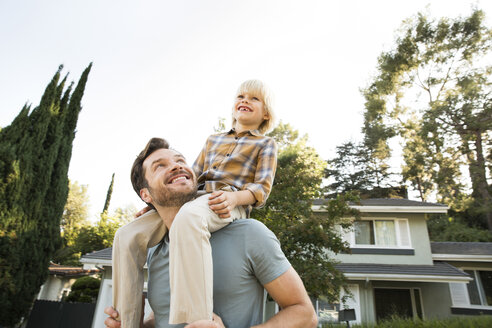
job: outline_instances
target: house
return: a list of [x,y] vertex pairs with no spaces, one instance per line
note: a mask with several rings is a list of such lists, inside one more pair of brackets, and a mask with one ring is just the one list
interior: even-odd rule
[[[107,317],[104,313],[105,308],[112,305],[112,248],[108,248],[83,255],[80,261],[83,265],[84,269],[89,270],[95,268],[102,268],[102,279],[92,323],[92,328],[104,328],[104,321]],[[151,313],[151,308],[146,298],[144,313]],[[144,282],[144,293],[146,297],[147,285],[146,281]],[[144,278],[147,279],[147,271],[145,273]],[[146,271],[147,267],[145,265],[144,270]]]
[[64,297],[68,295],[71,290],[71,287],[77,278],[89,275],[95,275],[101,271],[95,267],[89,269],[85,269],[81,267],[71,266],[65,266],[53,263],[50,263],[49,270],[49,276],[45,283],[41,287],[36,299],[38,300],[61,301]]
[[[351,230],[342,232],[343,239],[350,245],[350,254],[338,254],[333,257],[341,263],[336,266],[345,275],[349,283],[349,289],[352,295],[346,306],[355,309],[356,322],[374,322],[395,314],[400,316],[426,319],[450,317],[452,313],[453,285],[466,286],[471,279],[467,273],[443,260],[433,256],[426,223],[426,219],[429,214],[445,214],[448,209],[446,205],[414,201],[406,199],[365,199],[360,204],[351,206],[361,212],[360,220],[356,220]],[[338,317],[333,313],[339,308],[335,305],[317,301],[317,306],[321,321]],[[314,209],[319,215],[323,215],[322,201],[316,201]]]
[[492,314],[492,243],[468,242],[431,242],[432,254],[434,261],[440,261],[448,263],[466,272],[472,279],[468,284],[460,283],[456,283],[450,284],[451,300],[448,304],[451,308],[451,314],[467,315]]
[[[395,314],[408,317],[428,319],[449,317],[453,315],[488,313],[492,310],[492,272],[492,243],[430,243],[426,221],[430,214],[447,214],[447,206],[440,204],[420,202],[406,199],[365,199],[359,204],[350,206],[361,211],[360,220],[355,221],[352,229],[341,233],[344,239],[350,246],[350,253],[332,255],[340,262],[336,267],[344,273],[349,283],[348,289],[352,296],[344,306],[355,310],[356,322],[373,322]],[[111,248],[82,256],[85,270],[96,267],[104,268],[103,279],[92,327],[101,327],[105,317],[102,309],[111,304]],[[338,312],[344,305],[330,304],[321,299],[313,300],[321,322],[334,320],[338,321]],[[317,215],[324,215],[323,201],[316,200],[313,209]],[[276,307],[266,303],[265,314]],[[146,312],[151,309],[146,303]]]

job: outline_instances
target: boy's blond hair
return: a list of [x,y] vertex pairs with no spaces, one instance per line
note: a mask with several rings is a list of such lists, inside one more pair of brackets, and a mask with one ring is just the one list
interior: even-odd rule
[[[248,93],[258,98],[263,102],[264,106],[265,114],[267,114],[268,118],[264,120],[260,125],[258,129],[260,133],[264,134],[273,128],[274,123],[275,119],[275,115],[272,108],[273,104],[272,94],[268,88],[262,81],[256,80],[247,80],[240,85],[237,91],[236,96],[244,93]],[[232,127],[234,128],[236,124],[236,120],[234,117],[234,112],[235,108],[233,108],[232,117]]]

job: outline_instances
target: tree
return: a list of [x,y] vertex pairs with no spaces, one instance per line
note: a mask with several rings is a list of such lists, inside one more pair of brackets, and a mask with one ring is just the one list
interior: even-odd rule
[[340,237],[339,230],[334,227],[338,224],[346,229],[351,223],[344,218],[355,215],[350,208],[346,198],[340,196],[326,204],[327,213],[320,215],[313,213],[312,208],[313,200],[321,197],[321,185],[325,163],[312,147],[307,146],[307,136],[298,137],[298,133],[290,125],[281,123],[269,135],[275,138],[279,147],[277,170],[272,190],[265,207],[253,211],[251,216],[263,222],[276,234],[280,241],[282,249],[303,280],[309,293],[315,298],[321,295],[327,296],[331,301],[338,301],[339,292],[344,280],[342,273],[336,270],[335,266],[336,262],[328,254],[327,249],[334,253],[345,250],[346,246]]
[[214,129],[214,133],[220,133],[225,131],[226,129],[225,120],[227,120],[223,117],[219,117],[218,120],[217,125],[212,129]]
[[21,318],[27,314],[37,292],[48,276],[49,261],[61,243],[60,232],[60,222],[68,192],[68,179],[67,175],[78,116],[81,109],[81,101],[91,65],[88,66],[72,93],[72,84],[65,90],[66,77],[60,81],[61,66],[48,85],[38,106],[32,110],[29,105],[25,105],[10,125],[0,131],[0,278],[0,325],[14,326]]
[[[424,201],[433,190],[437,192],[438,200],[450,205],[454,210],[462,210],[468,202],[466,187],[471,185],[474,207],[482,218],[482,223],[492,231],[492,195],[486,181],[491,172],[487,157],[491,150],[492,111],[491,84],[490,78],[492,69],[487,60],[492,46],[492,30],[484,25],[484,12],[475,8],[470,16],[453,19],[443,18],[437,21],[421,13],[405,22],[392,50],[382,53],[379,58],[378,72],[373,81],[364,91],[365,100],[364,127],[365,138],[381,148],[388,147],[388,140],[397,135],[404,142],[404,164],[403,175],[419,192]],[[463,168],[468,171],[468,184],[462,176]]]
[[76,250],[80,255],[107,248],[112,246],[114,235],[118,228],[122,226],[122,224],[120,220],[111,216],[106,213],[102,213],[98,222],[94,225],[83,227],[79,233],[76,240]]
[[60,224],[61,230],[61,234],[65,244],[68,246],[72,246],[75,244],[75,240],[79,230],[85,226],[89,225],[88,219],[89,213],[88,203],[89,199],[87,192],[87,185],[79,185],[77,181],[73,182],[69,181],[69,192]]
[[81,230],[90,225],[88,218],[88,204],[87,185],[80,185],[76,182],[69,181],[69,191],[67,201],[65,205],[60,225],[62,240],[62,247],[57,250],[53,257],[54,262],[66,265],[79,265],[80,253],[77,249],[76,241]]
[[108,188],[107,194],[104,207],[102,213],[107,213],[107,212],[109,208],[110,203],[113,190],[114,180],[115,172],[114,174],[113,172],[112,177],[110,184]]
[[112,214],[112,217],[118,222],[119,222],[120,226],[124,225],[135,219],[135,215],[137,211],[137,208],[133,205],[129,205],[125,207],[120,207],[116,208]]
[[382,188],[389,186],[390,174],[388,171],[388,166],[382,165],[378,165],[374,163],[374,156],[366,148],[363,143],[348,142],[336,147],[337,156],[328,161],[328,167],[325,171],[325,177],[335,181],[326,187],[327,192],[333,191],[341,193],[351,191],[358,191]]
[[99,219],[96,224],[83,226],[78,232],[75,241],[73,249],[76,260],[78,261],[82,255],[105,248],[111,247],[114,237],[115,232],[123,225],[129,222],[133,219],[137,209],[133,206],[129,206],[125,208],[116,208],[114,212],[110,215],[108,211],[113,190],[115,173],[114,172],[108,189],[104,207]]

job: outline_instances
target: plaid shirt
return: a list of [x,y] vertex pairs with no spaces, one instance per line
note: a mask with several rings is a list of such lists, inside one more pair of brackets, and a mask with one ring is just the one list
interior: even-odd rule
[[260,134],[258,130],[244,131],[238,134],[232,129],[228,132],[222,133],[209,136],[204,147],[193,165],[193,169],[197,175],[199,189],[203,189],[209,192],[226,188],[230,186],[234,191],[241,190],[250,190],[254,195],[256,202],[253,206],[260,207],[264,205],[271,190],[276,169],[277,155],[277,147],[275,141],[271,138]]

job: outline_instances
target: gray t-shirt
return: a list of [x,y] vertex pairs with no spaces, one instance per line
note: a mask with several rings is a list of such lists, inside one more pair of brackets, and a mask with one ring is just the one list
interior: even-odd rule
[[[222,229],[213,233],[210,240],[212,248],[214,271],[214,312],[220,316],[227,328],[245,328],[262,323],[263,315],[263,300],[264,292],[263,285],[272,281],[280,276],[290,268],[290,264],[281,250],[279,241],[271,231],[261,223],[253,219],[241,219],[235,221]],[[168,240],[166,236],[160,244],[149,250],[148,261],[149,274],[148,283],[148,298],[155,315],[156,323],[156,328],[182,327],[186,325],[170,325],[168,321],[170,297],[169,284],[169,265]]]

